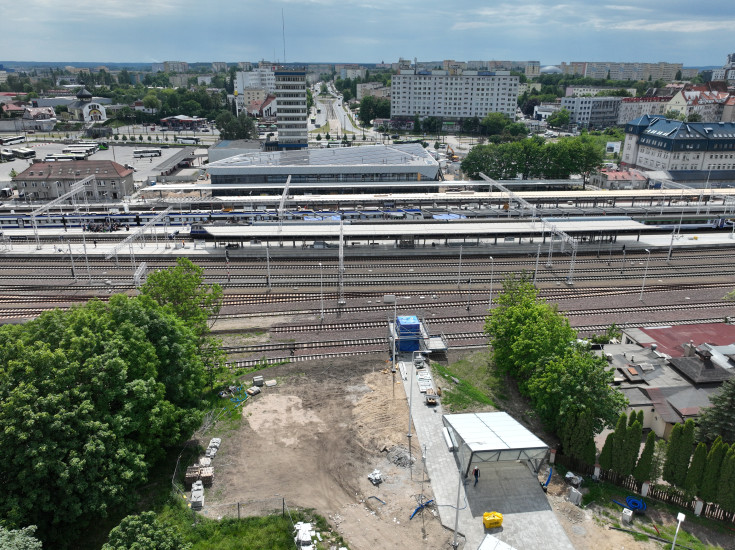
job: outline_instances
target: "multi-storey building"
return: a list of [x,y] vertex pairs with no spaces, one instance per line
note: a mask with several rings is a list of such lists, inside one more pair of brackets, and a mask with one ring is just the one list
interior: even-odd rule
[[246,88],[257,88],[264,89],[269,93],[274,93],[276,88],[274,71],[275,67],[265,62],[261,62],[257,68],[251,71],[241,71],[236,73],[235,78],[235,90],[239,92]]
[[[593,96],[601,92],[609,92],[621,89],[620,88],[596,86],[567,86],[565,90],[565,96],[568,97]],[[637,90],[634,88],[623,88],[633,97],[635,97]]]
[[621,159],[625,166],[650,170],[735,170],[735,123],[718,122],[714,123],[699,122],[689,123],[649,115],[645,115],[626,124],[625,129],[626,136]]
[[627,98],[622,98],[619,110],[617,124],[621,126],[632,120],[640,117],[644,115],[663,115],[667,112],[671,96],[651,96],[653,97]]
[[509,71],[459,71],[437,70],[427,71],[403,68],[392,78],[391,93],[391,117],[413,118],[417,114],[420,118],[437,117],[447,120],[457,120],[474,117],[483,118],[490,112],[499,112],[505,114],[511,119],[515,119],[519,78],[510,75]]
[[276,109],[278,133],[278,149],[293,149],[304,148],[308,146],[307,114],[306,72],[304,68],[299,70],[293,69],[279,68],[274,72],[275,78]]
[[570,123],[586,128],[605,128],[617,124],[619,110],[622,98],[618,97],[566,97],[561,99],[561,108],[570,112]]
[[360,66],[356,64],[339,64],[334,67],[337,73],[341,79],[347,79],[364,78],[366,74],[366,68]]
[[32,164],[25,170],[13,178],[13,182],[17,187],[18,191],[30,197],[42,200],[49,200],[54,199],[69,191],[74,183],[90,175],[95,175],[94,179],[84,185],[87,199],[94,200],[121,199],[125,196],[132,195],[134,191],[133,170],[110,160],[83,160],[81,161],[53,162],[39,162]]
[[212,62],[212,68],[213,72],[227,72],[228,68],[228,66],[226,62]]
[[683,64],[662,62],[656,63],[632,63],[610,62],[572,62],[568,63],[562,62],[560,68],[564,74],[574,74],[597,79],[628,80],[660,80],[670,81],[675,80],[677,72],[683,69]]
[[361,83],[357,84],[357,95],[356,99],[360,101],[367,96],[371,96],[381,98],[386,98],[390,99],[391,95],[391,88],[385,86],[379,82],[370,82],[368,83]]

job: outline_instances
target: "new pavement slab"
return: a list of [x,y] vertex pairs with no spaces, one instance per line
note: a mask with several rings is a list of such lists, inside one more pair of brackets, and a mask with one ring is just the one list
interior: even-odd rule
[[[441,405],[430,407],[424,404],[413,369],[409,368],[403,383],[407,398],[411,398],[411,412],[415,434],[419,439],[412,438],[414,456],[420,457],[425,448],[427,473],[430,478],[442,525],[453,530],[457,520],[458,539],[466,550],[476,550],[480,545],[487,533],[519,550],[542,548],[550,550],[575,550],[555,515],[536,477],[525,464],[518,462],[502,462],[491,465],[483,465],[482,475],[476,487],[473,479],[460,479],[455,454],[449,451],[443,436],[442,409]],[[504,515],[502,528],[486,530],[482,522],[483,512],[498,511]],[[459,513],[457,514],[458,489],[459,493]]]

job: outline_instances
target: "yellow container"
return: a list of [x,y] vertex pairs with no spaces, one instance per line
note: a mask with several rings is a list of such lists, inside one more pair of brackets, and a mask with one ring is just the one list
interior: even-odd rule
[[492,512],[488,512],[483,514],[483,524],[486,529],[496,528],[502,526],[503,519],[503,515],[498,512],[494,511]]

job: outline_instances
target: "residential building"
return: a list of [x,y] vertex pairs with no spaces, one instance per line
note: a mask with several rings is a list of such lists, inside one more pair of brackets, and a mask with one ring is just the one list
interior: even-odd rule
[[617,124],[621,126],[632,120],[640,117],[644,115],[664,115],[669,108],[669,103],[673,97],[667,97],[653,96],[651,97],[643,97],[637,98],[633,97],[627,98],[622,98],[619,110]]
[[[565,92],[565,96],[568,97],[594,96],[602,92],[609,92],[618,90],[621,88],[596,86],[578,86],[567,86]],[[636,94],[636,88],[623,88],[634,98]]]
[[237,66],[241,71],[251,71],[253,67],[252,63],[250,62],[239,62],[238,61]]
[[729,122],[710,123],[706,122],[688,123],[656,116],[645,115],[626,124],[625,129],[626,136],[622,153],[622,166],[651,170],[735,170],[735,123]]
[[391,95],[391,88],[384,86],[379,82],[370,82],[368,83],[361,83],[357,84],[357,95],[356,99],[360,101],[367,96],[371,96],[379,98],[385,98],[390,99]]
[[561,108],[570,112],[570,124],[575,124],[581,127],[601,129],[616,125],[622,97],[564,97],[561,101]]
[[109,160],[83,160],[81,161],[51,162],[36,162],[12,179],[19,193],[30,198],[41,200],[52,200],[69,191],[72,185],[78,181],[89,176],[96,176],[93,180],[85,185],[87,200],[100,200],[121,199],[126,196],[132,195],[134,191],[133,170]]
[[228,66],[226,62],[212,62],[212,71],[216,73],[217,72],[227,72],[228,70]]
[[562,62],[560,68],[563,74],[574,74],[596,79],[627,80],[660,80],[671,81],[675,80],[677,72],[683,69],[683,63],[669,63],[665,62],[651,63],[594,62],[572,62],[568,63]]
[[156,108],[146,108],[142,100],[136,100],[132,105],[133,110],[142,112],[148,114],[156,114],[159,110]]
[[210,75],[199,75],[201,76],[197,76],[197,85],[203,85],[207,86],[211,85],[212,81],[212,76]]
[[263,88],[243,88],[241,89],[236,89],[234,96],[238,113],[255,102],[262,103],[268,95],[268,92]]
[[51,131],[57,122],[56,114],[52,107],[26,107],[22,118],[24,122],[24,130]]
[[169,76],[169,81],[173,87],[180,88],[187,88],[189,81],[189,75],[185,74],[173,74]]
[[303,148],[308,147],[306,73],[304,69],[293,69],[279,68],[274,72],[275,80],[276,110],[278,130],[278,148],[285,149]]
[[187,62],[179,61],[165,61],[163,64],[164,72],[169,73],[185,73],[189,70]]
[[342,65],[336,65],[335,68],[340,78],[345,79],[365,78],[366,72],[366,68],[360,66],[356,64],[346,64]]
[[0,84],[7,82],[8,76],[8,72],[3,70],[1,70],[0,73]]
[[447,120],[458,120],[475,117],[482,119],[490,112],[499,112],[505,114],[511,119],[515,120],[519,78],[510,75],[509,71],[468,71],[438,70],[426,71],[407,68],[402,68],[392,79],[391,94],[391,117],[413,118],[417,114],[420,118],[437,117]]
[[267,93],[275,93],[275,75],[274,73],[275,67],[265,62],[261,62],[258,67],[250,71],[240,71],[235,73],[235,90],[239,93],[246,88],[256,88],[265,89]]
[[560,102],[543,102],[538,105],[534,106],[533,118],[536,120],[540,120],[545,121],[548,117],[557,112],[562,108]]

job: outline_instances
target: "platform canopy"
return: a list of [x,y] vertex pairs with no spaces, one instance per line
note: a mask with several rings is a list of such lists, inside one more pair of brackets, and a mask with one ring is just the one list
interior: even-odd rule
[[471,467],[482,463],[506,461],[528,460],[536,470],[548,452],[548,446],[531,432],[505,412],[487,412],[483,413],[451,414],[443,416],[443,422],[448,431],[459,460],[459,466],[464,476],[468,475]]

